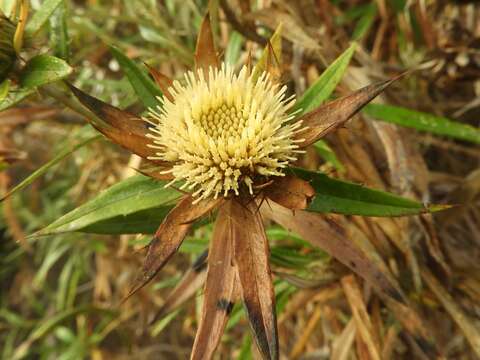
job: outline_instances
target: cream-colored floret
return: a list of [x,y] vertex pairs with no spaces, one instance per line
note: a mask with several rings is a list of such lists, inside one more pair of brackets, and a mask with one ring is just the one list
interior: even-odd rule
[[210,69],[207,78],[201,70],[196,75],[192,72],[187,73],[183,84],[175,80],[170,91],[175,101],[161,99],[163,106],[150,110],[151,119],[148,121],[154,125],[150,135],[158,152],[155,158],[171,162],[174,166],[169,170],[177,181],[183,181],[182,189],[191,190],[198,200],[208,197],[226,196],[230,193],[238,194],[243,182],[253,195],[254,175],[273,176],[283,176],[282,170],[288,163],[296,160],[297,146],[293,140],[293,134],[299,130],[300,123],[291,123],[293,116],[287,112],[294,103],[293,98],[285,98],[286,87],[281,87],[271,82],[267,73],[263,73],[256,81],[249,75],[246,67],[242,68],[237,76],[228,65],[222,65],[221,69]]

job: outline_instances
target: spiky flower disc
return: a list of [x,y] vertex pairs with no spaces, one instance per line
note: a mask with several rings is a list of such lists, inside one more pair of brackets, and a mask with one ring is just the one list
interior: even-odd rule
[[176,81],[170,91],[174,101],[164,100],[163,106],[150,111],[154,126],[150,135],[158,152],[155,158],[170,162],[173,166],[169,171],[174,177],[174,181],[181,180],[185,182],[182,187],[194,191],[193,195],[200,199],[212,196],[216,198],[220,195],[226,196],[230,193],[239,194],[240,188],[244,183],[252,194],[256,179],[272,176],[283,176],[282,169],[290,162],[296,160],[295,155],[298,147],[292,139],[292,135],[300,128],[300,123],[290,123],[293,117],[288,111],[294,103],[293,99],[285,96],[286,88],[273,83],[265,72],[256,80],[250,75],[246,67],[242,68],[238,75],[226,64],[219,69],[210,68],[207,79],[201,69],[196,73],[190,72],[186,74],[184,84]]

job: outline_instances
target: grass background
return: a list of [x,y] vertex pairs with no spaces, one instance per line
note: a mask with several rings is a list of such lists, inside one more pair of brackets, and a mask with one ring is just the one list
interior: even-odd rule
[[[334,215],[359,238],[369,243],[375,253],[381,256],[408,296],[411,305],[406,309],[392,309],[362,281],[323,252],[271,223],[267,229],[272,247],[271,261],[275,272],[281,354],[284,359],[372,359],[367,340],[377,343],[382,359],[424,359],[442,354],[446,359],[476,359],[480,354],[480,275],[480,194],[479,145],[480,5],[467,1],[338,0],[260,1],[196,1],[167,0],[67,1],[31,1],[31,21],[46,3],[55,6],[28,40],[16,68],[20,68],[33,54],[48,53],[66,60],[74,69],[69,78],[77,87],[118,107],[141,113],[143,106],[108,46],[113,46],[140,65],[143,61],[176,79],[192,65],[197,31],[204,13],[210,8],[218,47],[225,60],[238,67],[251,55],[256,59],[278,23],[283,23],[285,53],[282,78],[291,93],[301,94],[355,40],[359,46],[334,96],[343,95],[361,86],[411,68],[418,70],[394,85],[352,123],[309,150],[303,161],[304,167],[429,203],[449,203],[462,205],[434,216],[389,219]],[[186,359],[189,355],[197,324],[201,292],[176,310],[153,319],[192,262],[207,248],[212,229],[209,224],[194,231],[154,283],[120,306],[139,270],[149,238],[143,235],[101,235],[70,233],[34,239],[27,237],[98,194],[103,189],[132,175],[139,160],[104,140],[96,140],[50,168],[35,182],[1,203],[0,230],[0,352],[3,359]],[[20,152],[22,160],[0,173],[0,183],[3,193],[80,139],[92,134],[81,115],[65,105],[69,95],[59,83],[38,88],[27,98],[0,114],[0,145]],[[236,306],[216,358],[223,359],[247,359],[256,357],[242,309]],[[422,348],[416,341],[421,334],[430,341]],[[4,0],[0,4],[6,10],[13,2]],[[352,317],[365,309],[364,317]]]

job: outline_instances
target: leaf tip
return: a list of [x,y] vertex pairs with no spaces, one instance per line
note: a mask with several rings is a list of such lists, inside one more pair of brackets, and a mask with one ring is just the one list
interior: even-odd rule
[[435,204],[426,206],[425,207],[426,212],[430,212],[430,213],[442,211],[449,209],[454,208],[461,206],[461,204]]

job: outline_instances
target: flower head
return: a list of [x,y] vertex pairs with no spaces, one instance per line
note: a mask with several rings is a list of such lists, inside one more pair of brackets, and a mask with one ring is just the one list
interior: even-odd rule
[[293,136],[302,123],[290,123],[294,116],[288,112],[294,102],[293,97],[286,98],[286,87],[273,83],[265,71],[256,81],[244,66],[237,75],[230,66],[224,64],[220,69],[210,68],[207,76],[201,68],[196,72],[190,72],[185,75],[185,84],[175,81],[170,91],[174,101],[166,99],[163,104],[156,109],[150,109],[152,133],[147,136],[152,138],[158,153],[150,158],[171,162],[174,166],[165,172],[173,174],[173,182],[183,180],[182,189],[192,190],[197,200],[211,196],[215,198],[233,193],[238,196],[243,184],[251,195],[254,184],[264,177],[284,175],[282,171],[290,162],[296,160],[295,154],[299,151]]

